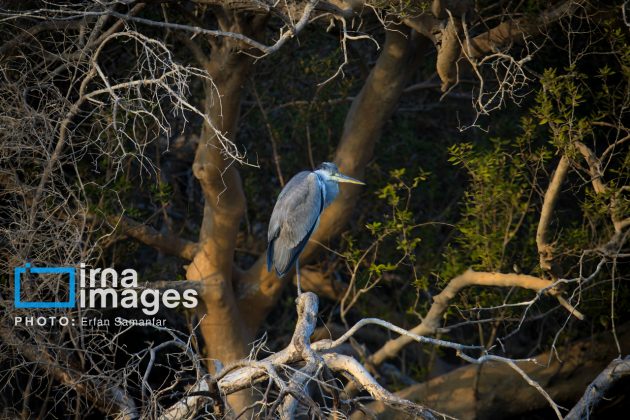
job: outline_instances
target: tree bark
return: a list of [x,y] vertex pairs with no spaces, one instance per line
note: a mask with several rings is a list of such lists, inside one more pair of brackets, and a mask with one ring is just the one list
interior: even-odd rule
[[561,192],[562,185],[567,176],[570,166],[569,159],[563,155],[560,160],[551,180],[544,197],[540,218],[536,234],[536,242],[540,260],[540,266],[543,270],[548,271],[552,270],[553,266],[553,248],[550,242],[549,228],[558,199]]
[[567,0],[553,5],[534,18],[525,18],[508,20],[471,39],[470,44],[470,48],[467,48],[467,57],[474,59],[480,59],[485,55],[506,47],[509,45],[522,43],[526,37],[541,34],[545,34],[548,26],[565,17],[570,15],[585,2],[582,0]]
[[[238,171],[232,166],[227,168],[228,162],[220,155],[221,147],[213,130],[206,125],[203,130],[193,166],[193,172],[201,184],[205,199],[203,222],[199,237],[200,251],[196,254],[187,271],[187,279],[203,281],[205,291],[202,297],[206,316],[201,321],[200,329],[204,338],[208,355],[226,362],[243,357],[245,350],[245,343],[239,333],[242,328],[232,288],[232,267],[236,237],[240,221],[245,209],[245,199]],[[211,63],[208,69],[217,92],[213,92],[213,86],[208,82],[206,88],[206,112],[215,127],[229,138],[234,138],[239,114],[242,85],[249,74],[250,61],[226,49],[213,50]]]
[[[205,83],[205,112],[212,125],[208,123],[204,125],[193,165],[194,174],[201,184],[205,199],[203,220],[199,236],[199,250],[194,257],[186,273],[187,279],[203,282],[202,306],[198,309],[201,319],[199,327],[204,339],[207,357],[227,363],[246,357],[248,340],[243,334],[243,323],[233,288],[233,273],[238,271],[234,266],[234,254],[239,225],[246,208],[246,201],[240,176],[235,166],[235,161],[226,155],[219,132],[229,141],[235,140],[240,113],[241,96],[253,63],[251,56],[243,53],[243,46],[233,39],[213,40],[211,56],[205,67],[212,78]],[[252,35],[262,28],[264,17],[258,16],[248,17],[225,11],[218,10],[216,14],[219,25],[222,30]],[[237,395],[229,400],[236,411],[250,404],[246,395]],[[209,369],[214,368],[210,362]]]

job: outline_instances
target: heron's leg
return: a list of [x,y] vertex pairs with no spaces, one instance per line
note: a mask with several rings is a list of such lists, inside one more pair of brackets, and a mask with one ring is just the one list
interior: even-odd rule
[[296,267],[297,285],[297,292],[298,296],[301,295],[302,291],[301,293],[300,277],[299,260],[299,258],[297,258],[296,263]]

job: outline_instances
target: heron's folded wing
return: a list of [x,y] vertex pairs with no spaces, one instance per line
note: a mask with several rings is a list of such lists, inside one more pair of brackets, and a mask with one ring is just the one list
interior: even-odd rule
[[278,197],[270,219],[268,231],[268,243],[277,238],[284,223],[295,211],[295,207],[299,204],[301,197],[308,193],[309,185],[312,181],[311,177],[312,174],[316,185],[317,180],[315,175],[308,171],[303,171],[292,177],[282,190]]
[[279,273],[284,273],[292,266],[295,260],[304,247],[316,224],[323,209],[323,190],[318,180],[317,175],[311,172],[303,172],[298,174],[289,181],[281,193],[275,206],[271,217],[268,235],[269,244],[268,255],[268,263],[273,263]]

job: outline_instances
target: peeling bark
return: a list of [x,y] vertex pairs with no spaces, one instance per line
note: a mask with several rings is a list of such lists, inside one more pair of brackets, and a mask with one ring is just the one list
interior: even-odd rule
[[448,21],[445,28],[441,32],[440,42],[438,46],[438,50],[436,64],[436,69],[439,77],[442,82],[441,91],[445,92],[453,85],[457,82],[458,76],[458,68],[457,63],[461,54],[460,34],[462,33],[462,27],[461,20],[457,18],[452,17]]

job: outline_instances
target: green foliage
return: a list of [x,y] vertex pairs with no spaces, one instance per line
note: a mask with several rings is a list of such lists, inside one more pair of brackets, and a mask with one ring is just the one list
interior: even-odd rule
[[[598,258],[584,256],[585,250],[594,250],[612,236],[611,210],[619,220],[630,214],[627,186],[630,179],[630,154],[626,145],[610,149],[612,142],[628,135],[623,123],[628,107],[630,55],[624,33],[613,25],[607,29],[607,43],[587,45],[591,52],[605,50],[613,56],[599,61],[575,59],[568,65],[552,59],[546,62],[532,94],[520,109],[515,107],[493,115],[492,128],[488,134],[469,132],[467,139],[455,139],[454,135],[440,145],[449,155],[441,155],[435,141],[420,139],[410,119],[398,118],[388,143],[380,151],[378,169],[389,174],[387,181],[380,183],[376,193],[379,201],[374,204],[366,229],[371,238],[359,236],[345,242],[353,252],[345,255],[354,267],[367,249],[374,251],[374,263],[363,262],[364,278],[383,276],[393,281],[380,285],[390,292],[411,285],[420,297],[425,293],[435,293],[468,268],[509,273],[514,271],[541,276],[536,235],[544,195],[560,155],[570,157],[571,168],[557,204],[550,229],[556,263],[563,277],[570,278],[593,271]],[[523,315],[523,306],[503,307],[504,303],[532,300],[531,291],[476,287],[461,291],[446,317],[458,319],[481,316],[474,308],[502,306],[488,315],[518,319]],[[610,327],[611,275],[609,271],[600,276],[601,285],[580,292],[580,306],[599,326]],[[454,211],[434,212],[445,219],[431,218],[427,220],[443,220],[454,225],[450,230],[420,230],[419,215],[435,201],[444,208],[450,200],[455,201]],[[588,164],[577,146],[581,142],[599,156],[607,149],[600,176],[607,189],[603,192],[594,190]],[[413,156],[414,152],[440,160],[435,166],[427,166],[434,175],[409,176],[417,162],[399,170],[400,156]],[[399,298],[409,314],[422,313],[430,303],[408,292]],[[629,291],[618,286],[614,298],[628,302]],[[548,310],[554,303],[552,299],[541,299],[539,311]],[[529,2],[532,10],[538,9],[542,2]],[[566,313],[557,310],[561,322],[565,321]],[[448,171],[444,164],[448,160],[452,165]],[[428,177],[428,183],[417,185]],[[446,186],[457,186],[450,192]]]
[[173,190],[171,185],[163,182],[158,181],[157,183],[151,185],[150,190],[151,191],[153,200],[158,203],[162,205],[167,205],[171,199],[172,194]]
[[[373,161],[366,172],[367,184],[355,215],[342,239],[328,244],[332,250],[322,264],[359,288],[369,290],[354,307],[358,316],[404,317],[414,324],[446,283],[469,268],[508,273],[514,270],[539,276],[536,230],[543,196],[560,155],[567,154],[573,167],[562,192],[551,228],[562,276],[576,276],[581,251],[597,247],[610,233],[610,199],[618,197],[617,214],[630,214],[626,191],[630,154],[616,149],[605,165],[607,190],[603,195],[594,193],[583,159],[574,144],[579,140],[601,154],[616,134],[600,124],[621,121],[627,99],[630,58],[626,34],[617,20],[601,24],[605,42],[576,46],[598,55],[598,60],[577,59],[564,49],[561,56],[555,46],[543,45],[532,65],[530,92],[519,107],[510,106],[491,115],[488,132],[468,130],[463,137],[456,129],[460,116],[465,120],[471,110],[432,91],[404,95],[399,109],[385,127]],[[264,232],[280,186],[270,140],[275,140],[278,160],[285,182],[292,175],[324,160],[330,160],[341,136],[352,96],[356,96],[378,51],[368,40],[352,43],[348,51],[349,62],[343,69],[343,76],[321,85],[337,71],[345,56],[338,47],[338,33],[307,29],[300,35],[300,45],[288,46],[272,60],[260,60],[244,94],[238,140],[256,160],[261,168],[240,168],[247,202],[246,234],[239,237],[238,264],[248,266],[264,248]],[[155,215],[160,207],[172,206],[180,194],[169,179],[167,184],[153,179],[138,195],[139,180],[136,169],[114,180],[116,194],[95,188],[93,203],[109,214],[116,213],[124,202],[126,214],[139,219]],[[455,298],[447,316],[449,322],[483,316],[521,317],[522,306],[480,314],[474,310],[532,298],[531,291],[470,287]],[[430,2],[390,2],[378,0],[368,3],[383,12],[382,16],[399,19],[425,12]],[[610,287],[583,294],[584,313],[593,314],[598,325],[610,325],[610,315],[598,316],[610,305]],[[549,3],[539,0],[522,2],[523,16],[537,16]],[[434,60],[426,60],[414,81],[427,80],[435,71]],[[284,301],[285,314],[293,315],[293,296]],[[104,161],[98,167],[103,174],[113,163]],[[188,222],[202,219],[200,210]],[[587,273],[593,264],[589,259],[584,268]],[[374,300],[382,301],[383,306],[375,309]],[[480,2],[484,8],[493,2]]]
[[[422,182],[427,180],[430,174],[420,169],[414,174],[408,174],[406,168],[399,168],[390,170],[388,179],[374,194],[378,199],[377,203],[383,219],[369,222],[364,225],[369,233],[370,238],[356,238],[348,234],[343,236],[344,244],[344,251],[342,255],[354,279],[355,284],[360,288],[372,288],[381,283],[388,273],[396,272],[404,274],[407,284],[421,285],[425,281],[416,275],[415,264],[421,239],[418,230],[422,225],[417,223],[416,218],[411,208],[413,195],[418,189]],[[363,242],[368,245],[362,247]]]
[[[476,147],[469,143],[454,144],[449,150],[452,156],[448,159],[452,164],[464,168],[471,180],[464,196],[461,218],[457,226],[459,234],[456,239],[459,254],[464,255],[470,266],[478,270],[500,271],[512,266],[517,258],[522,265],[522,258],[533,255],[513,240],[524,230],[527,230],[526,222],[531,211],[532,188],[533,184],[529,169],[538,167],[549,153],[544,148],[532,151],[529,143],[531,139],[528,130],[524,130],[524,134],[513,141],[501,139],[490,139],[490,145],[486,148]],[[529,121],[524,121],[522,125],[527,125]],[[461,266],[461,261],[456,264]]]
[[[395,249],[402,253],[403,259],[407,259],[412,264],[415,260],[415,251],[421,241],[420,237],[415,236],[414,231],[418,226],[410,209],[412,193],[422,181],[426,181],[430,174],[420,168],[418,174],[412,177],[406,177],[406,167],[390,170],[390,181],[376,192],[377,197],[387,203],[390,208],[389,214],[386,214],[383,221],[368,223],[367,227],[373,236],[383,239],[393,236],[395,237]],[[377,265],[389,268],[386,270],[394,270],[397,264],[384,264]]]

